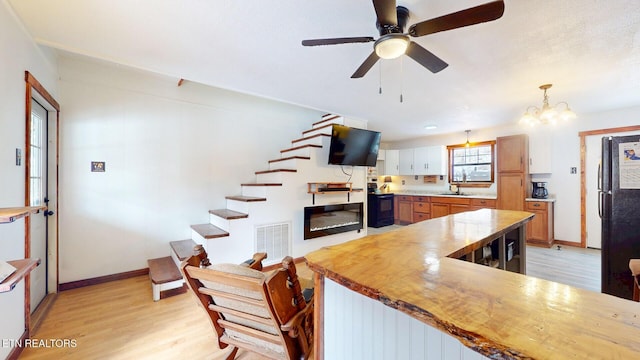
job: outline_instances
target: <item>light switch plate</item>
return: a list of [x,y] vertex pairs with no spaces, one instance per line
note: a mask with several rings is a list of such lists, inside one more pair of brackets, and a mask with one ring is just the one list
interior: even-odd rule
[[570,173],[573,174],[577,174],[577,167],[571,167],[570,169]]
[[22,158],[21,153],[21,149],[17,148],[16,149],[16,166],[21,166],[21,160]]

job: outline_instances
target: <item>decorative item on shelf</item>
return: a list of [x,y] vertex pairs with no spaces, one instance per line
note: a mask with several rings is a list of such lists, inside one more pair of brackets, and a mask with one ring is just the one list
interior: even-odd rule
[[390,187],[389,184],[392,183],[392,177],[390,176],[385,176],[384,179],[384,183],[382,186],[382,190],[383,188],[384,192],[388,192],[390,191]]
[[471,130],[465,130],[466,134],[466,139],[467,137],[465,145],[466,147],[470,147],[471,144],[469,140],[469,134]]
[[[576,114],[570,109],[567,102],[561,102],[551,107],[548,100],[547,90],[552,87],[552,84],[545,84],[538,87],[544,91],[543,100],[543,104],[541,108],[534,106],[529,106],[520,120],[520,124],[528,125],[533,127],[539,124],[550,124],[555,125],[560,120],[567,121],[576,118]],[[559,105],[563,105],[566,107],[559,113],[556,109]]]

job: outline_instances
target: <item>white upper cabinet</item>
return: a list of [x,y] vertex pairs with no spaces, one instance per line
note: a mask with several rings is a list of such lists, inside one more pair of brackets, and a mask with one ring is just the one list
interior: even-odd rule
[[386,150],[382,149],[379,149],[377,159],[377,161],[383,161],[385,160]]
[[399,150],[399,175],[414,175],[414,148],[410,149],[403,149]]
[[446,175],[448,166],[447,155],[448,157],[446,146],[428,146],[415,148],[396,150],[385,150],[385,175]]
[[384,175],[399,175],[399,150],[385,150],[384,171]]
[[447,151],[445,146],[430,146],[426,147],[414,148],[414,156],[413,167],[414,171],[413,174],[418,175],[447,175]]
[[529,174],[550,174],[552,171],[552,140],[548,133],[529,134]]

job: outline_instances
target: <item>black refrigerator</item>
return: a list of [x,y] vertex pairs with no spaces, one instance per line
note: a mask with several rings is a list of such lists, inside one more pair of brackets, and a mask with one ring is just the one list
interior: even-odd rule
[[599,210],[602,223],[602,292],[623,298],[632,299],[633,287],[633,280],[629,267],[629,259],[640,258],[640,135],[613,137],[603,137],[602,142],[602,154],[599,187]]

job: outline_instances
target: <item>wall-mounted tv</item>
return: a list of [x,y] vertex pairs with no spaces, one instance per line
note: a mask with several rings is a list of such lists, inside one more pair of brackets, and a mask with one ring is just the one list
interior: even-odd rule
[[331,138],[328,163],[336,165],[369,166],[369,167],[376,166],[376,162],[378,154],[381,136],[380,132],[373,131],[350,127],[342,125],[333,124]]

